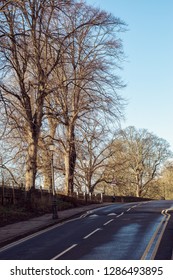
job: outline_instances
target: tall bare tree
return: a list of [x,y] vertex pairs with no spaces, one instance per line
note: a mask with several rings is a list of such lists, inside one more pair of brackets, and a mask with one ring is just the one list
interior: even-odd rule
[[65,170],[65,187],[66,193],[73,193],[73,188],[75,167],[77,154],[76,153],[76,139],[77,127],[88,118],[96,111],[100,114],[102,114],[102,118],[108,117],[112,117],[117,120],[120,116],[122,112],[122,100],[117,93],[117,88],[119,89],[124,85],[116,75],[117,65],[117,61],[122,54],[122,45],[120,41],[116,36],[120,30],[123,30],[124,24],[122,21],[105,12],[87,5],[82,1],[77,3],[68,9],[69,20],[63,21],[62,25],[64,30],[72,35],[68,37],[67,42],[68,49],[64,46],[65,50],[61,58],[61,65],[58,66],[53,73],[55,89],[57,86],[57,91],[54,97],[56,107],[52,102],[52,117],[56,117],[59,124],[59,143],[61,143],[64,156]]
[[[48,41],[51,37],[52,19],[55,9],[54,5],[47,4],[47,1],[18,1],[16,2],[11,2],[1,14],[0,18],[1,26],[0,34],[1,38],[0,50],[1,52],[1,80],[0,87],[6,104],[11,102],[12,106],[19,112],[18,118],[23,118],[25,122],[25,130],[28,148],[27,151],[26,176],[26,189],[30,189],[31,187],[35,187],[35,178],[37,170],[37,150],[43,114],[43,107],[45,96],[47,96],[48,92],[47,86],[50,74],[53,66],[50,63],[51,58],[47,51],[48,48],[51,47]],[[47,12],[49,10],[49,15]]]
[[26,180],[26,189],[30,189],[31,187],[35,187],[35,180],[37,169],[37,153],[39,136],[42,123],[44,100],[53,90],[50,86],[52,72],[58,64],[61,55],[62,47],[64,47],[65,41],[69,34],[62,33],[61,20],[62,14],[65,14],[64,9],[73,1],[68,1],[66,5],[63,1],[39,1],[41,0],[23,1],[10,1],[0,15],[0,34],[1,38],[0,49],[0,54],[1,80],[0,87],[2,96],[7,108],[12,106],[18,113],[18,118],[23,120],[23,128],[27,143]]

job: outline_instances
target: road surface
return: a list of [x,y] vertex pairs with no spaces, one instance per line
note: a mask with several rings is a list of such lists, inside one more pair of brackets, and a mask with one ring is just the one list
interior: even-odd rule
[[10,244],[0,249],[0,260],[48,260],[52,259],[57,260],[114,260],[129,260],[154,259],[156,255],[166,227],[170,217],[168,209],[173,208],[173,201],[149,201],[147,202],[117,203],[88,212],[81,216],[57,225]]

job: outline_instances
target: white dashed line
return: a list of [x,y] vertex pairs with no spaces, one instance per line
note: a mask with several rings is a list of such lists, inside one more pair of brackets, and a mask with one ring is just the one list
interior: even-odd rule
[[119,215],[117,215],[117,218],[123,215],[125,213],[123,212]]
[[50,260],[56,260],[57,259],[64,254],[72,249],[78,245],[79,244],[74,244],[68,248],[57,255],[53,258]]
[[135,205],[130,208],[134,208],[138,206],[136,205]]
[[99,216],[97,214],[93,214],[88,216],[90,217],[88,218],[97,217]]
[[110,220],[103,224],[104,226],[112,222],[113,221],[115,220],[113,219]]
[[100,228],[98,228],[83,238],[84,239],[86,239],[92,235],[96,232],[102,229]]

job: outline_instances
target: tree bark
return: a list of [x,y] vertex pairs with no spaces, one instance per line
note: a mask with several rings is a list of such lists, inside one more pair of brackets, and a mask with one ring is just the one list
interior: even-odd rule
[[45,156],[44,159],[45,163],[42,170],[43,176],[43,183],[44,189],[50,191],[51,193],[52,189],[52,178],[51,163],[51,157],[49,156],[46,158]]
[[26,165],[26,173],[25,177],[26,183],[26,191],[30,190],[31,188],[35,188],[35,182],[37,170],[37,151],[38,141],[37,137],[33,137],[33,135],[29,137],[28,138],[28,151]]
[[41,170],[43,177],[43,183],[44,189],[49,190],[51,193],[52,191],[52,168],[51,170],[52,160],[51,161],[52,156],[50,150],[50,145],[53,144],[53,140],[55,136],[56,132],[57,125],[58,125],[57,121],[56,121],[52,119],[48,115],[49,131],[50,138],[46,139],[40,139],[40,144],[42,148],[41,153],[42,159],[42,163]]
[[74,190],[74,176],[76,160],[76,156],[75,137],[74,128],[73,124],[72,126],[70,125],[67,129],[67,145],[64,157],[65,165],[65,193],[71,196]]

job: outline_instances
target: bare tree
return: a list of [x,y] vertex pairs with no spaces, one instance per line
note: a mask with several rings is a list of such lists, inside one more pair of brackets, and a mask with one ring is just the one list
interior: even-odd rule
[[29,1],[19,1],[9,2],[5,9],[3,9],[0,15],[0,34],[1,38],[0,49],[0,63],[1,81],[0,85],[1,93],[7,109],[12,106],[18,113],[18,118],[23,120],[23,128],[27,143],[26,178],[26,189],[30,189],[31,187],[35,187],[35,180],[37,169],[37,158],[38,142],[42,123],[44,100],[53,90],[50,86],[52,72],[58,64],[65,41],[69,34],[62,33],[61,20],[62,14],[65,14],[64,9],[73,1],[68,1],[67,5],[62,1],[41,1],[37,0]]
[[129,174],[129,170],[128,172],[129,166],[129,159],[127,154],[125,153],[124,144],[122,140],[118,139],[117,132],[115,132],[115,134],[110,146],[111,154],[110,158],[109,158],[103,174],[104,182],[104,187],[109,193],[119,195],[134,195],[133,189],[131,185],[130,186]]
[[173,165],[172,160],[167,162],[166,163],[163,167],[161,171],[160,177],[159,175],[157,179],[156,181],[155,184],[157,186],[158,192],[157,194],[160,194],[160,198],[165,199],[173,199]]
[[164,139],[160,138],[149,132],[145,129],[140,129],[138,130],[134,127],[129,127],[119,132],[119,140],[122,141],[123,147],[124,158],[128,159],[127,160],[124,173],[129,175],[124,177],[127,178],[132,188],[134,186],[136,190],[136,196],[140,196],[144,195],[149,185],[158,175],[160,171],[161,166],[167,159],[171,157],[172,153],[169,149],[169,144]]
[[[12,103],[12,106],[15,107],[19,114],[18,118],[22,117],[25,121],[25,130],[28,148],[27,152],[26,173],[26,189],[30,189],[31,187],[35,187],[35,178],[37,170],[37,149],[43,113],[43,106],[45,97],[48,93],[47,86],[52,66],[50,63],[50,55],[48,55],[46,51],[50,44],[47,42],[51,35],[50,30],[52,14],[54,10],[54,6],[47,5],[45,1],[18,1],[14,3],[10,3],[7,7],[1,14],[1,43],[0,47],[1,53],[1,78],[2,80],[0,86],[3,96],[7,103]],[[48,17],[46,17],[47,9],[51,9]],[[44,25],[47,18],[47,26]]]
[[104,175],[104,172],[107,167],[109,160],[113,155],[114,151],[113,152],[111,138],[112,135],[108,127],[101,123],[95,118],[92,120],[90,119],[82,126],[80,140],[79,139],[80,144],[78,145],[77,152],[77,157],[75,179],[75,184],[79,190],[83,186],[83,191],[87,189],[87,192],[93,193],[96,188],[100,183],[105,182],[106,178]]
[[64,46],[65,49],[61,58],[61,65],[58,65],[53,73],[53,77],[55,89],[54,102],[50,104],[52,107],[52,117],[57,118],[57,121],[60,125],[58,129],[59,139],[55,138],[61,145],[61,150],[63,150],[65,167],[65,192],[69,194],[73,192],[74,176],[76,160],[76,137],[78,125],[85,122],[96,110],[103,118],[107,117],[111,117],[115,120],[120,117],[122,110],[122,100],[117,93],[117,88],[119,89],[123,86],[120,80],[115,74],[117,67],[117,62],[122,54],[122,46],[120,40],[115,38],[115,34],[124,29],[124,23],[106,12],[91,7],[82,2],[75,4],[69,8],[68,14],[70,15],[69,20],[62,22],[63,28],[66,32],[71,34],[66,41],[68,48]]

